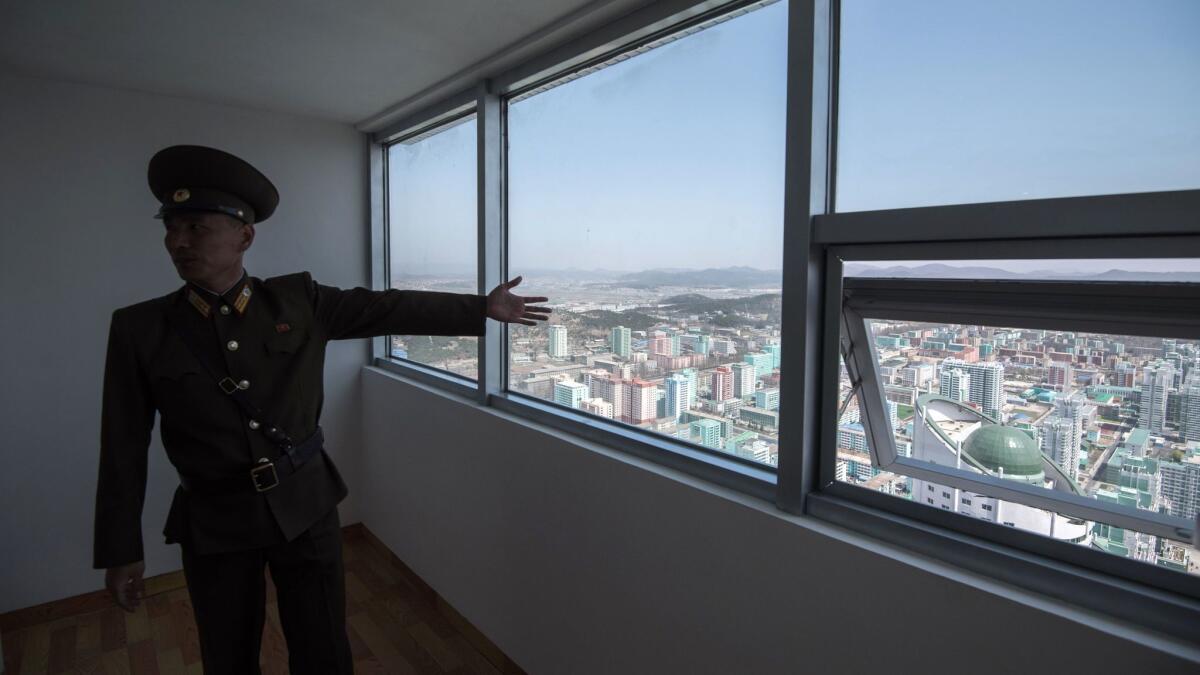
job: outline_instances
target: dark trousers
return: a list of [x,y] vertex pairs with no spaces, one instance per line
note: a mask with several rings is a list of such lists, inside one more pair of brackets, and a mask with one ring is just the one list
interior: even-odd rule
[[353,665],[345,624],[345,594],[340,521],[335,507],[295,540],[253,550],[197,556],[186,545],[182,545],[182,562],[196,621],[204,672],[213,675],[260,675],[259,660],[265,616],[266,585],[263,566],[268,565],[276,590],[280,620],[289,653],[290,675],[353,675]]

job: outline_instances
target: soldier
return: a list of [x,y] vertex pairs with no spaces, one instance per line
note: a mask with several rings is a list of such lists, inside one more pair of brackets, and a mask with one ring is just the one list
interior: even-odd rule
[[499,285],[487,295],[397,290],[341,289],[316,283],[307,272],[265,279],[248,276],[241,262],[255,235],[255,224],[267,220],[278,203],[278,191],[262,173],[234,155],[201,146],[172,146],[159,151],[149,162],[148,178],[165,228],[165,247],[185,285],[173,293],[117,310],[112,314],[104,375],[99,476],[95,512],[94,568],[106,570],[106,585],[122,608],[134,612],[143,589],[144,562],[141,523],[150,435],[157,409],[163,445],[180,478],[163,532],[167,543],[179,543],[206,672],[221,675],[257,673],[265,603],[264,565],[271,569],[292,675],[353,673],[345,622],[345,599],[340,524],[336,507],[349,491],[324,448],[319,420],[323,396],[323,362],[327,341],[395,334],[484,335],[486,318],[529,325],[547,319],[548,308],[528,305],[548,298],[517,296],[509,291],[521,277]]

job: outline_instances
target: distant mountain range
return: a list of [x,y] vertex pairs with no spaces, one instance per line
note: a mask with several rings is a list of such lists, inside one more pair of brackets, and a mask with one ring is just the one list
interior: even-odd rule
[[753,288],[757,287],[778,288],[782,285],[782,270],[764,270],[742,266],[738,267],[697,269],[658,269],[623,274],[608,284],[615,287],[642,288],[652,288],[666,286],[697,288]]
[[[655,289],[660,287],[707,288],[779,288],[782,283],[782,270],[767,270],[744,266],[734,266],[723,268],[660,268],[631,273],[600,268],[588,270],[575,268],[559,269],[528,268],[512,272],[524,275],[527,281],[538,279],[550,279],[615,288]],[[1019,272],[981,265],[958,266],[936,263],[914,266],[873,264],[852,262],[845,265],[844,276],[869,277],[963,279],[1100,281],[1200,282],[1200,271],[1133,271],[1114,269],[1101,272],[1075,272],[1056,270],[1043,270]],[[453,274],[438,275],[403,274],[394,277],[394,282],[401,287],[407,282],[458,276]],[[472,273],[461,275],[467,278],[475,277]]]
[[843,276],[906,278],[1026,280],[1031,279],[1073,281],[1138,281],[1161,282],[1200,282],[1200,272],[1180,271],[1153,272],[1112,269],[1102,272],[1071,272],[1051,270],[1041,270],[1026,272],[1017,272],[986,266],[954,266],[937,263],[914,266],[879,266],[861,263],[847,263],[844,267]]

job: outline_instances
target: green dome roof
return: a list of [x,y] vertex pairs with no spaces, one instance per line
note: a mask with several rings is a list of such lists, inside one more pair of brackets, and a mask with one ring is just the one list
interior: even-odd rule
[[998,473],[1002,467],[1005,476],[1020,477],[1029,477],[1043,475],[1042,455],[1037,442],[1021,430],[1012,427],[985,424],[971,434],[962,446],[962,451],[991,471]]

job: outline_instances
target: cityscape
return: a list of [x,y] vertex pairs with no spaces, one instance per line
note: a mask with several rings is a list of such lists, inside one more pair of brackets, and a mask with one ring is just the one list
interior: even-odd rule
[[[529,326],[510,324],[509,390],[774,467],[778,461],[781,271],[732,267],[696,270],[651,270],[637,273],[565,271],[525,274],[521,289],[549,297],[553,312],[547,325]],[[397,335],[392,341],[392,356],[414,360],[472,378],[476,377],[476,339]],[[440,291],[462,286],[460,281],[444,278],[409,279],[396,286]]]
[[[1085,496],[1125,507],[1195,518],[1200,498],[1200,349],[1195,341],[997,327],[871,320],[870,326],[879,359],[878,370],[899,455]],[[838,421],[837,480],[961,514],[1037,533],[1190,574],[1200,574],[1200,559],[1190,545],[1022,505],[880,470],[872,466],[856,399],[850,400]],[[843,367],[840,390],[843,400],[850,395],[851,385]]]
[[[1200,348],[1198,341],[982,326],[872,320],[870,327],[879,357],[878,369],[899,454],[1077,494],[1127,507],[1194,518],[1200,505]],[[778,462],[781,271],[733,267],[627,272],[548,270],[525,274],[524,293],[548,296],[554,310],[548,323],[532,327],[510,324],[509,389],[519,393],[773,467]],[[836,459],[837,480],[930,506],[1067,541],[1185,573],[1200,574],[1200,555],[1186,543],[1073,518],[880,470],[872,465],[860,412],[844,368],[841,373]],[[477,343],[474,337],[394,336],[391,354],[472,378],[477,377]],[[396,287],[471,293],[474,281],[465,275],[397,278]]]

